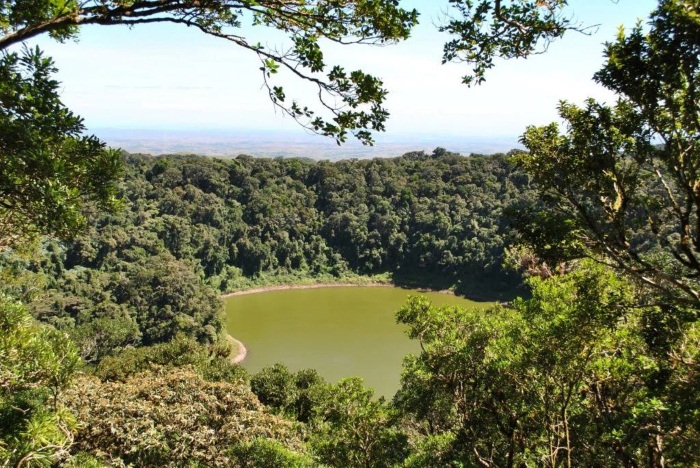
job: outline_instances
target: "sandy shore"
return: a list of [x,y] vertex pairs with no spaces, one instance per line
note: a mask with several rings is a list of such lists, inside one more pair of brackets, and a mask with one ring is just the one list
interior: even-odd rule
[[247,349],[243,343],[232,336],[231,335],[227,335],[230,342],[235,346],[238,351],[236,355],[231,357],[231,364],[237,364],[243,361],[247,355]]
[[273,291],[288,290],[296,290],[313,289],[335,287],[395,287],[390,283],[369,282],[371,283],[323,283],[288,285],[275,285],[249,289],[228,293],[218,296],[223,299],[230,297]]

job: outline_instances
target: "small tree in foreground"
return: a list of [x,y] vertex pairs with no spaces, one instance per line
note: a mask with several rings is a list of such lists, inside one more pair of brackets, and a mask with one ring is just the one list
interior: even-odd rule
[[69,384],[79,360],[77,352],[66,336],[47,326],[38,324],[23,305],[0,295],[0,460],[14,466],[49,465],[65,458],[72,443],[76,420],[59,402],[59,395]]

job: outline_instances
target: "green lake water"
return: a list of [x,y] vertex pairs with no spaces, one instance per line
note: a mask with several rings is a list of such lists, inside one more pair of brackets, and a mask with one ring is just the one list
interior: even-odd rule
[[408,295],[426,295],[437,305],[459,305],[465,307],[483,307],[487,305],[451,295],[392,287],[330,287],[314,289],[274,291],[229,297],[225,301],[228,332],[247,346],[248,354],[242,366],[254,372],[280,361],[294,371],[306,368],[315,368],[328,382],[335,382],[341,378],[355,376],[363,378],[367,386],[374,388],[377,394],[391,398],[399,386],[402,359],[407,353],[419,353],[419,344],[405,335],[403,326],[396,324],[395,313],[405,302]]

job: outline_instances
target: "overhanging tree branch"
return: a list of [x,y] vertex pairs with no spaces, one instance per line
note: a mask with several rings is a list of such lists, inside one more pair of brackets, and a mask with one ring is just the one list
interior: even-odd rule
[[[147,0],[132,2],[105,0],[69,4],[60,11],[53,11],[50,5],[41,5],[45,10],[31,12],[40,20],[24,20],[22,14],[11,16],[0,7],[0,33],[0,50],[6,50],[11,46],[42,34],[49,34],[59,39],[66,39],[74,36],[81,25],[138,25],[158,23],[178,24],[196,28],[205,34],[224,39],[256,54],[260,58],[264,77],[263,82],[274,105],[313,132],[332,137],[341,143],[349,132],[366,144],[373,143],[371,131],[383,131],[388,112],[382,107],[386,94],[381,81],[359,71],[347,73],[340,67],[328,67],[318,42],[323,39],[342,44],[382,44],[407,38],[411,29],[417,22],[417,12],[403,10],[392,0],[160,0]],[[282,88],[269,83],[280,66],[296,78],[317,86],[321,107],[319,113],[294,101],[288,102]],[[254,27],[265,26],[285,32],[291,43],[285,52],[277,52],[251,43],[239,31],[245,21]]]

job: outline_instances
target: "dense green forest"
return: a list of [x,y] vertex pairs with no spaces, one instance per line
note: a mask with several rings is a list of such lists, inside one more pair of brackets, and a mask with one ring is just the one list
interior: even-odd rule
[[[221,160],[184,156],[155,158],[107,150],[60,101],[53,63],[37,49],[4,54],[0,60],[0,262],[0,463],[4,466],[336,466],[340,467],[591,466],[697,466],[700,462],[700,111],[700,3],[696,0],[660,0],[648,23],[623,32],[605,46],[605,63],[593,79],[619,96],[615,103],[560,104],[560,124],[527,128],[521,140],[527,150],[504,155],[463,157],[440,150],[387,160],[327,162],[241,158]],[[522,274],[525,296],[483,311],[433,306],[421,297],[411,298],[395,315],[421,350],[405,358],[400,389],[390,401],[378,398],[355,377],[327,383],[313,369],[293,372],[278,364],[251,376],[230,361],[232,349],[225,337],[217,297],[223,291],[279,282],[377,279],[454,288],[455,292],[488,294],[520,283]],[[77,25],[169,21],[196,26],[205,33],[222,36],[261,55],[266,81],[281,66],[298,68],[302,80],[326,67],[319,39],[392,41],[407,37],[418,16],[392,1],[189,3],[167,0],[155,6],[151,2],[90,4],[12,1],[0,6],[0,50],[41,33],[62,40],[77,35]],[[481,81],[493,58],[527,56],[544,40],[556,39],[573,26],[559,16],[567,1],[449,2],[467,19],[450,21],[442,30],[458,37],[446,44],[444,60],[469,60],[474,72],[464,82]],[[338,101],[329,121],[286,99],[282,88],[265,83],[273,101],[314,131],[343,141],[348,132],[367,142],[387,117],[381,82],[359,71],[349,75],[337,66],[317,80],[322,104],[329,94]],[[224,26],[239,27],[244,10],[252,15],[253,26],[268,25],[287,33],[296,46],[283,58],[221,31]]]
[[16,295],[42,284],[46,291],[32,305],[38,318],[68,332],[79,345],[83,359],[93,363],[125,347],[168,342],[180,332],[202,343],[215,343],[223,332],[217,293],[274,282],[382,280],[448,288],[482,295],[513,291],[520,281],[519,275],[503,268],[504,250],[512,231],[504,212],[535,196],[525,177],[504,155],[462,157],[439,149],[432,154],[414,153],[391,159],[326,162],[291,159],[259,159],[243,156],[228,161],[192,156],[163,156],[124,155],[125,176],[119,188],[123,206],[113,214],[96,214],[88,231],[71,242],[43,241],[39,254],[27,259],[4,251],[3,264],[25,272],[24,286],[18,284]]
[[432,155],[417,153],[393,159],[322,162],[287,159],[269,160],[240,156],[232,160],[215,160],[192,157],[169,157],[155,158],[125,155],[127,172],[122,190],[126,205],[117,217],[104,216],[95,222],[91,233],[66,249],[64,265],[68,269],[80,266],[101,270],[113,258],[126,259],[128,250],[143,249],[150,253],[168,252],[178,260],[195,262],[210,285],[224,292],[238,288],[237,279],[300,273],[312,276],[389,273],[422,279],[440,277],[451,285],[487,275],[496,280],[500,274],[507,221],[500,216],[503,209],[522,197],[527,188],[527,178],[502,156],[466,158],[437,149]]
[[[555,238],[557,219],[568,224],[566,211],[557,213],[550,196],[539,199],[519,165],[532,154],[458,156],[438,148],[433,154],[411,153],[398,158],[336,162],[242,157],[221,160],[194,156],[123,155],[125,175],[119,186],[123,206],[113,213],[93,213],[92,228],[70,242],[44,239],[34,248],[3,250],[5,331],[19,351],[7,355],[7,375],[23,376],[8,380],[2,419],[5,455],[13,464],[28,460],[96,466],[115,464],[178,466],[184,463],[253,466],[456,466],[477,464],[593,464],[634,466],[641,459],[656,467],[658,453],[683,465],[698,459],[690,441],[699,435],[696,414],[696,326],[691,318],[670,321],[669,308],[647,303],[655,295],[595,262],[581,259],[581,248],[548,248],[539,241],[544,234]],[[520,291],[531,296],[485,312],[433,307],[424,299],[414,298],[396,315],[423,350],[405,361],[401,388],[392,401],[378,400],[356,377],[329,384],[311,369],[293,373],[278,364],[251,376],[230,361],[232,350],[225,339],[218,294],[235,288],[291,281],[339,281],[376,279],[435,283],[468,292],[470,282],[485,291],[516,287],[521,280],[512,265],[531,275]],[[553,263],[547,266],[527,244],[533,241]],[[46,326],[32,323],[30,313]],[[647,251],[658,251],[648,239]]]
[[[350,393],[343,398],[360,401],[391,435],[391,454],[368,452],[372,465],[378,456],[398,463],[407,453],[406,434],[389,424],[388,409],[355,379],[329,387],[314,371],[295,375],[278,366],[253,377],[251,387],[262,402],[296,423],[274,418],[253,402],[244,371],[228,362],[231,351],[225,338],[218,294],[238,288],[280,282],[381,280],[453,288],[460,292],[479,291],[482,295],[516,288],[521,276],[503,268],[505,246],[512,242],[511,212],[535,196],[525,176],[506,155],[464,157],[438,148],[432,154],[414,153],[391,159],[328,161],[252,158],[216,159],[193,156],[123,155],[124,178],[117,187],[122,206],[111,213],[94,212],[89,219],[90,228],[69,242],[44,238],[32,249],[5,249],[1,256],[7,307],[15,307],[9,297],[26,301],[34,316],[58,333],[53,340],[72,354],[47,372],[47,395],[68,384],[50,374],[71,375],[82,362],[80,382],[63,396],[65,405],[89,430],[61,421],[77,433],[70,449],[85,460],[101,452],[125,463],[172,464],[193,458],[205,463],[217,463],[263,456],[290,456],[289,447],[338,466],[356,462],[338,457],[337,449],[323,445],[343,438],[322,421],[325,405],[346,404],[333,400],[340,388]],[[164,428],[169,418],[183,417],[197,398],[234,399],[256,415],[243,439],[218,433],[223,442],[215,442],[195,428],[179,428],[177,435]],[[150,424],[157,425],[157,439],[187,437],[196,444],[176,456],[161,452],[138,428]],[[177,384],[189,395],[163,415],[153,405]],[[5,418],[4,429],[12,437],[31,438],[16,418]],[[11,326],[32,337],[31,328],[19,312]],[[133,420],[114,421],[109,412],[142,412]],[[140,397],[132,410],[121,406],[138,387]],[[120,433],[103,439],[104,424],[121,426]],[[206,416],[235,422],[240,413]],[[267,443],[254,434],[282,431]],[[60,459],[68,454],[50,450],[45,459]],[[104,396],[99,404],[84,391]],[[38,344],[57,354],[52,342]],[[340,421],[345,432],[350,421]],[[34,394],[34,384],[24,390]],[[311,437],[311,445],[300,442]]]

